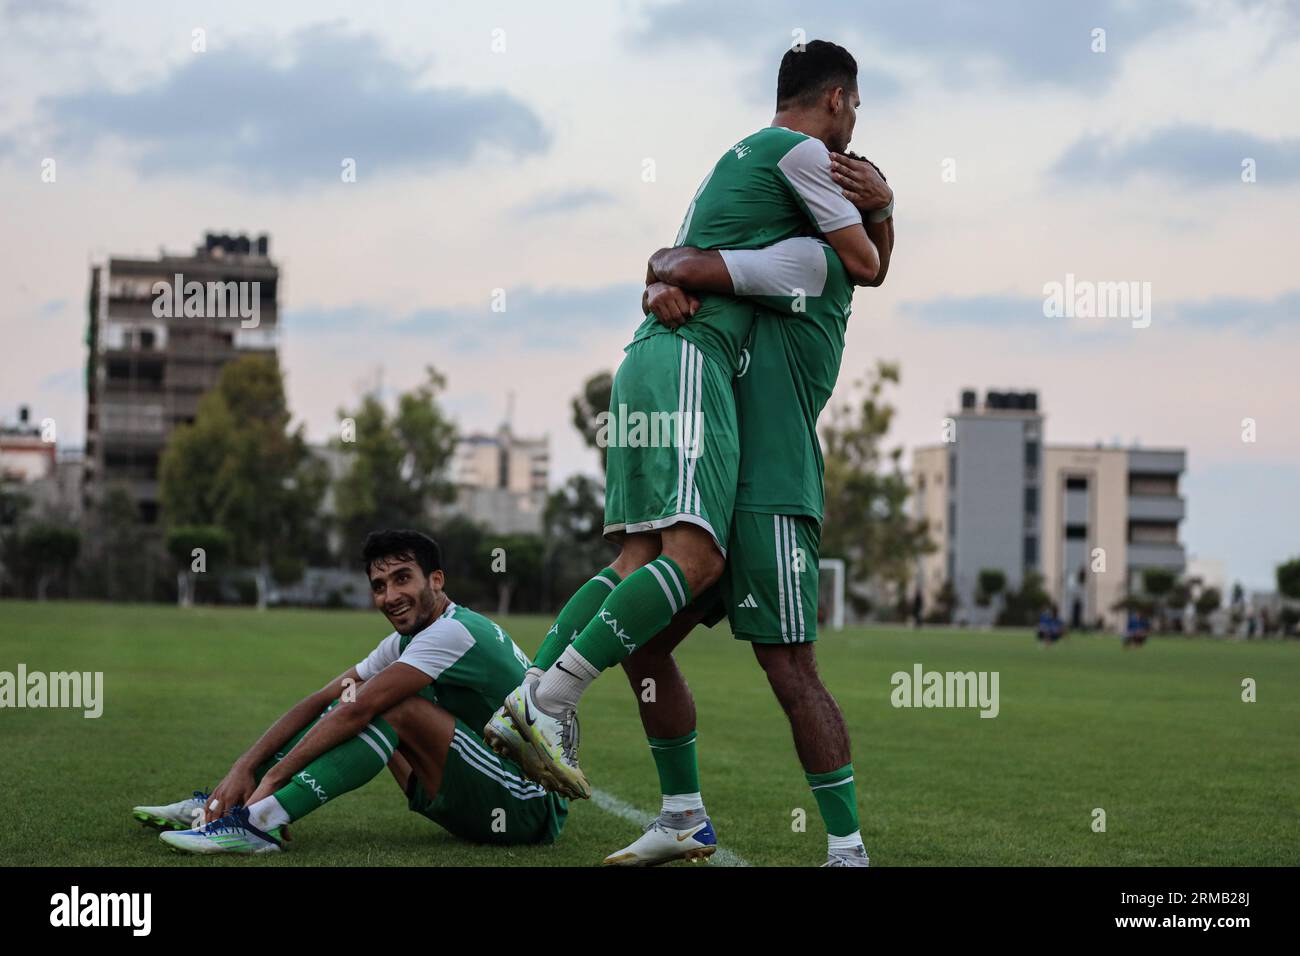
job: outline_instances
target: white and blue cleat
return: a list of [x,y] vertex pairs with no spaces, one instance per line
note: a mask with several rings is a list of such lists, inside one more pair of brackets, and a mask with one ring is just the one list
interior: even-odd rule
[[250,823],[248,810],[244,807],[235,807],[223,817],[208,824],[190,830],[162,832],[159,838],[175,851],[197,854],[218,854],[222,853],[255,854],[282,851],[285,835],[279,827],[268,832],[259,829]]
[[604,859],[603,866],[655,866],[679,860],[697,861],[706,859],[717,850],[717,837],[710,821],[707,817],[700,823],[681,828],[670,826],[662,815],[650,823],[643,834],[630,845]]
[[205,802],[211,797],[207,791],[195,790],[192,797],[169,805],[153,806],[137,806],[133,808],[133,817],[145,826],[161,830],[186,830],[202,824]]

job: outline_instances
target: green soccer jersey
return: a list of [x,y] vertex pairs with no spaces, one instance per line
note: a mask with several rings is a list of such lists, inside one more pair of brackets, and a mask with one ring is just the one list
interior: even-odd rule
[[825,243],[813,238],[793,238],[764,249],[722,251],[737,294],[759,304],[747,350],[749,357],[734,383],[740,432],[741,459],[735,509],[741,511],[807,516],[822,521],[824,502],[824,465],[816,423],[835,386],[841,364],[854,287],[837,254]]
[[[767,127],[745,138],[725,153],[698,188],[674,243],[705,249],[758,249],[788,238],[830,232],[861,222],[861,215],[831,178],[828,148],[818,139],[782,127]],[[755,315],[752,307],[729,296],[705,295],[691,321],[676,331],[725,369],[736,370]],[[633,342],[655,334],[673,334],[650,314],[636,331]]]
[[508,694],[521,684],[530,661],[502,628],[486,617],[452,602],[437,619],[415,635],[390,634],[356,667],[361,680],[369,680],[390,664],[401,661],[428,675],[438,704],[471,727],[482,728]]

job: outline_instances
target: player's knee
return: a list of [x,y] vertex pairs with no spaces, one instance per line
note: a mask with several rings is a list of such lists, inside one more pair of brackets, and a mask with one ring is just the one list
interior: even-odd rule
[[692,595],[698,595],[718,581],[725,567],[725,560],[710,540],[708,548],[694,548],[685,552],[680,552],[675,556],[671,555],[682,570]]
[[411,721],[417,718],[423,699],[412,695],[393,705],[383,712],[381,716],[401,734],[403,726],[409,726]]
[[624,540],[619,554],[610,565],[622,579],[654,560],[660,554],[661,546],[658,536],[646,534],[628,535]]

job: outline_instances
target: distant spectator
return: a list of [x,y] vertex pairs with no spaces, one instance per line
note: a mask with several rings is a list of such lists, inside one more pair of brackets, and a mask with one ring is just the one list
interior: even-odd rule
[[1063,624],[1057,615],[1054,607],[1044,607],[1040,615],[1036,638],[1046,644],[1053,644],[1060,639],[1064,630]]
[[1125,647],[1144,645],[1149,633],[1149,623],[1144,616],[1135,611],[1130,611],[1128,617],[1127,624],[1121,645]]

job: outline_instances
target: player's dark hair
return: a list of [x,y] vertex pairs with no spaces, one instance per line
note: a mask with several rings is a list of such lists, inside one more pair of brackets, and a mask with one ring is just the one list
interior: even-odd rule
[[373,563],[381,559],[414,560],[426,576],[442,568],[440,547],[434,539],[418,531],[407,529],[388,529],[370,533],[365,540],[362,551],[363,568],[368,576]]
[[813,40],[804,45],[802,50],[793,48],[786,52],[781,62],[778,75],[777,110],[794,106],[811,106],[826,90],[841,87],[847,90],[856,90],[858,68],[854,58],[846,49],[829,41]]

